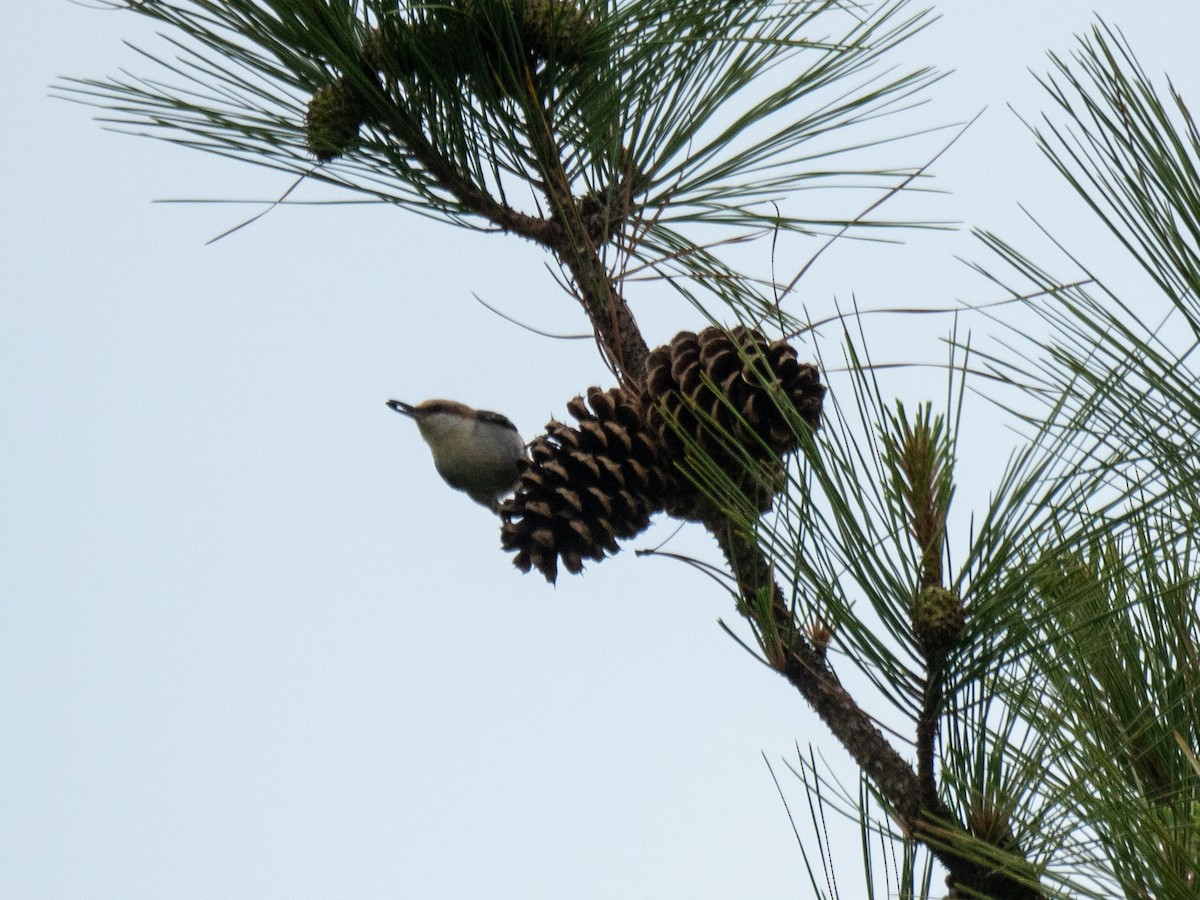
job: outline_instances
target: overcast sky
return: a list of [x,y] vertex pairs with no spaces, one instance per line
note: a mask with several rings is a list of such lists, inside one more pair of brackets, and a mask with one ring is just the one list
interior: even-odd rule
[[[452,229],[385,206],[282,208],[224,241],[205,243],[248,215],[246,206],[154,204],[170,198],[268,199],[283,192],[289,177],[102,130],[91,109],[48,97],[55,78],[151,71],[120,41],[147,34],[140,18],[55,0],[10,5],[2,66],[0,371],[0,898],[690,897],[811,896],[795,840],[767,769],[814,743],[838,772],[854,773],[794,690],[749,657],[716,623],[741,628],[727,596],[687,566],[625,552],[551,588],[498,553],[495,518],[439,482],[413,427],[383,404],[443,395],[508,414],[528,438],[587,385],[612,383],[590,342],[551,342],[510,326],[472,300],[472,292],[546,331],[581,332],[584,323],[526,242]],[[1018,202],[1133,283],[1007,105],[1031,117],[1049,105],[1027,70],[1046,71],[1045,50],[1069,51],[1096,11],[1122,27],[1151,76],[1166,73],[1200,107],[1195,51],[1200,11],[1194,2],[955,1],[936,4],[943,17],[905,50],[902,62],[957,70],[933,89],[921,122],[982,118],[933,169],[943,194],[910,201],[904,210],[1035,240]],[[898,246],[838,245],[806,277],[801,298],[814,315],[854,298],[863,306],[940,305],[995,297],[955,256],[982,256],[965,231],[917,235]],[[990,452],[1007,432],[994,408],[973,405],[959,482],[982,497],[1003,460]],[[874,348],[878,356],[939,358],[948,320],[898,323]],[[653,341],[699,321],[681,302],[633,302]],[[943,375],[896,375],[898,394],[943,396]],[[671,550],[716,559],[714,548],[696,527],[675,538]],[[841,890],[856,897],[856,849],[849,847]],[[788,775],[782,781],[793,811],[802,810],[804,790]],[[627,548],[651,546],[670,532],[662,525]]]

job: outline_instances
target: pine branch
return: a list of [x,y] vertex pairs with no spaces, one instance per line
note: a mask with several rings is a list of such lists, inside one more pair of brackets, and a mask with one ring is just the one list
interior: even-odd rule
[[531,79],[526,72],[526,93],[522,104],[531,145],[542,175],[542,186],[551,209],[551,221],[558,226],[553,239],[545,244],[571,273],[604,355],[624,384],[639,385],[644,377],[649,349],[624,298],[617,290],[612,277],[584,221],[580,206],[572,194],[570,181],[563,164],[563,154],[555,138],[553,123]]
[[[1009,900],[1040,900],[1044,894],[1030,885],[1031,873],[1010,858],[1006,864],[1016,871],[1008,872],[981,857],[967,829],[934,791],[927,791],[911,765],[891,745],[869,715],[843,687],[820,650],[801,634],[780,588],[773,580],[771,567],[758,548],[729,521],[714,517],[704,523],[719,543],[737,580],[742,598],[770,598],[765,604],[769,622],[757,621],[757,628],[772,634],[775,655],[768,654],[768,662],[793,685],[877,789],[903,832],[925,843],[948,870],[951,883],[984,896]],[[748,599],[746,608],[753,611],[758,605]]]
[[[394,3],[375,0],[139,0],[136,10],[178,27],[198,45],[163,64],[183,85],[146,79],[72,82],[69,91],[110,108],[118,125],[164,134],[182,144],[307,174],[314,154],[321,163],[315,177],[460,224],[507,231],[539,243],[569,274],[602,353],[626,388],[637,389],[647,376],[648,349],[624,292],[622,275],[631,261],[664,276],[691,300],[704,290],[736,311],[769,309],[755,281],[718,256],[715,248],[765,229],[800,234],[880,226],[853,214],[781,213],[776,203],[817,184],[844,188],[848,183],[891,191],[899,179],[906,187],[921,169],[873,169],[827,162],[881,144],[879,136],[842,142],[842,131],[907,106],[936,76],[926,70],[896,77],[866,74],[881,55],[921,29],[925,14],[904,18],[905,0],[882,3],[874,15],[853,18],[840,39],[811,40],[803,30],[824,14],[844,12],[840,2],[634,0],[580,5],[503,2]],[[841,682],[826,658],[826,643],[803,631],[748,517],[729,504],[697,502],[686,511],[716,538],[738,583],[738,609],[758,632],[770,664],[795,687],[868,777],[905,833],[929,844],[960,887],[999,897],[1035,897],[1023,856],[997,861],[969,849],[971,832],[939,795],[934,768],[946,648],[924,638],[917,609],[904,610],[904,572],[871,558],[871,540],[843,542],[860,556],[846,562],[859,582],[872,583],[872,602],[891,633],[908,641],[899,653],[861,627],[855,638],[893,701],[918,712],[916,772]],[[947,495],[933,466],[907,469],[922,588],[940,589]],[[843,537],[875,538],[870,496],[851,497],[831,514]],[[925,682],[911,662],[909,626],[925,649]],[[821,473],[827,488],[853,473],[854,464]],[[717,225],[720,240],[700,241],[685,229]],[[521,209],[511,198],[527,191],[533,208]],[[625,397],[608,396],[608,408],[625,410]],[[613,428],[614,444],[629,431]]]

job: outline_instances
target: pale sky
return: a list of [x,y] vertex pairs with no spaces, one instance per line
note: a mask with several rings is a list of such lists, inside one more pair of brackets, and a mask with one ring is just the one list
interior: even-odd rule
[[[583,319],[526,242],[445,227],[392,208],[362,205],[282,208],[223,241],[204,244],[258,208],[153,203],[174,198],[265,199],[283,192],[288,176],[102,130],[92,109],[48,97],[55,78],[153,71],[120,41],[147,36],[141,19],[56,0],[11,5],[0,79],[3,296],[0,300],[0,599],[0,898],[611,898],[811,896],[800,853],[763,757],[777,766],[793,812],[804,812],[804,790],[779,764],[813,743],[853,787],[854,769],[792,688],[748,656],[716,623],[747,633],[723,592],[681,563],[633,555],[670,535],[664,524],[555,588],[516,571],[498,547],[496,519],[439,481],[413,427],[383,403],[442,395],[506,413],[529,438],[578,391],[612,382],[590,342],[550,342],[507,324],[472,300],[472,292],[545,331],[580,332]],[[1200,107],[1195,51],[1200,11],[1194,2],[953,1],[899,61],[957,70],[932,90],[920,122],[982,120],[932,169],[944,194],[906,200],[905,213],[987,227],[1040,246],[1018,202],[1119,280],[1137,280],[1048,165],[1009,106],[1032,118],[1050,104],[1027,70],[1047,71],[1046,49],[1069,52],[1095,10],[1123,29],[1151,76],[1169,72],[1180,91]],[[966,231],[914,235],[902,246],[840,245],[824,255],[800,289],[814,316],[856,297],[861,306],[941,305],[996,296],[955,257],[983,257]],[[983,497],[1003,462],[994,449],[1009,439],[997,410],[976,401],[963,444],[962,497]],[[939,359],[949,320],[892,321],[873,348],[879,357]],[[680,301],[633,296],[634,308],[653,342],[700,322]],[[895,374],[897,394],[939,400],[944,374]],[[716,561],[716,550],[694,525],[669,548]],[[851,841],[838,879],[844,898],[860,895],[858,852]]]

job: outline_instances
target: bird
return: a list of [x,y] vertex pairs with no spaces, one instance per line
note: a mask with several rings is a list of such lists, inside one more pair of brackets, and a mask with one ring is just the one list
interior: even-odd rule
[[477,410],[459,402],[443,399],[430,399],[415,405],[392,399],[387,401],[387,407],[414,420],[422,437],[430,448],[436,470],[448,485],[465,493],[478,503],[498,513],[501,499],[516,488],[521,471],[521,461],[526,458],[526,445],[513,423],[504,415],[486,410]]

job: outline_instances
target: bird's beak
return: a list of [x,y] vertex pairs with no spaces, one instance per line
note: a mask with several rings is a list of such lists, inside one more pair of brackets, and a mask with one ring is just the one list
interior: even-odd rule
[[416,409],[411,405],[394,399],[387,401],[386,405],[398,413],[411,417],[416,417]]

